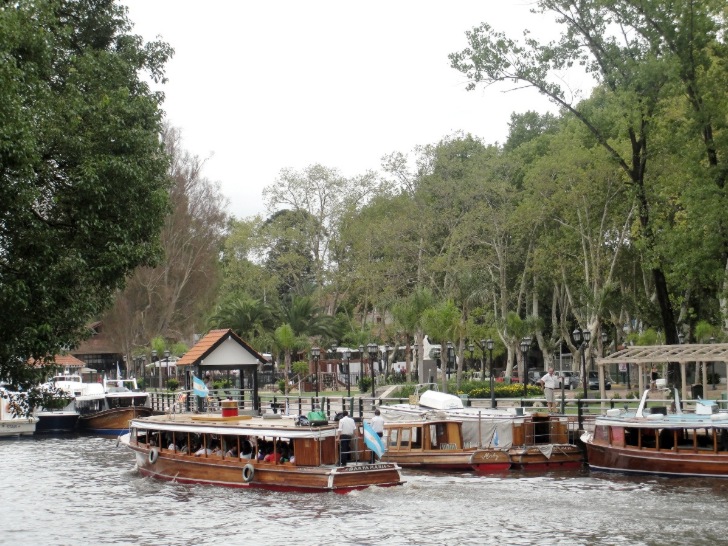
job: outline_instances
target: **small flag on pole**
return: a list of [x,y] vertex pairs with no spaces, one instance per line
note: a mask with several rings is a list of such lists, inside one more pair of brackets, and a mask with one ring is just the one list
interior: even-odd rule
[[203,380],[193,375],[193,393],[197,396],[204,398],[206,398],[208,394],[208,389]]
[[376,454],[380,459],[386,450],[386,448],[383,441],[367,422],[363,423],[364,440],[366,445],[370,450]]

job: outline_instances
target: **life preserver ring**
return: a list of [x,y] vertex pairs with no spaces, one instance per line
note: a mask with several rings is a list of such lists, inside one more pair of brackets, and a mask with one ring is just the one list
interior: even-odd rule
[[255,471],[255,469],[253,465],[248,463],[244,467],[242,473],[243,481],[247,483],[249,483],[253,479]]
[[159,449],[155,447],[152,447],[149,453],[148,459],[150,464],[154,464],[157,461],[159,453]]

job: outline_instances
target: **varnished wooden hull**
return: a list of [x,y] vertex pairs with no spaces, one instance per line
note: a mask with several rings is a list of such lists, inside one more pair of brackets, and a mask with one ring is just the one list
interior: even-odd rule
[[512,465],[511,459],[507,451],[500,449],[494,448],[492,449],[481,449],[476,451],[471,458],[471,466],[476,473],[481,474],[490,474],[508,471]]
[[587,443],[587,456],[589,467],[595,470],[603,470],[642,474],[653,474],[675,476],[681,476],[728,477],[728,452],[715,453],[711,451],[707,452],[685,450],[676,452],[671,450],[654,450],[640,449],[634,446],[624,447],[609,446]]
[[551,446],[542,446],[551,448],[550,456],[537,446],[515,447],[509,449],[509,454],[513,468],[524,470],[544,470],[558,468],[579,468],[583,463],[583,454],[580,448],[572,444],[555,444]]
[[472,465],[471,460],[476,450],[449,450],[420,452],[415,451],[405,452],[386,452],[381,459],[384,462],[396,463],[403,467],[412,467],[435,470],[453,470],[472,471]]
[[[403,484],[398,468],[395,464],[351,465],[344,467],[338,467],[333,465],[309,467],[286,463],[280,464],[234,458],[225,458],[215,455],[197,457],[130,443],[129,447],[136,453],[136,460],[139,471],[145,476],[187,484],[203,484],[241,488],[259,488],[278,491],[319,492],[331,491],[341,493],[362,489],[372,486],[391,486]],[[252,465],[253,472],[244,471],[246,465]],[[153,449],[157,455],[149,456]],[[247,482],[245,473],[250,478]]]
[[129,429],[129,421],[134,418],[145,417],[151,415],[153,411],[150,407],[142,406],[137,406],[133,407],[123,407],[104,410],[88,415],[82,415],[78,421],[78,426],[80,430],[96,434],[107,435],[117,435],[126,433]]

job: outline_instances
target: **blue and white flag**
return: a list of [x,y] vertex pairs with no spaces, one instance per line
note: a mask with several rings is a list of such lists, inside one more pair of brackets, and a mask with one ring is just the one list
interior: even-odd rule
[[204,398],[208,397],[208,389],[203,380],[199,378],[192,374],[193,382],[193,393],[197,396]]
[[386,450],[386,447],[383,441],[368,423],[364,422],[363,425],[364,442],[369,449],[376,454],[380,459]]

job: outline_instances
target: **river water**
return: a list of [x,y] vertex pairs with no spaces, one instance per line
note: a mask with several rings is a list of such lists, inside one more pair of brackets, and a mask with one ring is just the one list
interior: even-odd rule
[[539,474],[513,472],[488,478],[469,473],[455,474],[404,471],[405,486],[384,489],[374,488],[348,494],[299,494],[181,485],[141,477],[135,470],[133,454],[114,440],[88,436],[38,437],[0,441],[2,468],[2,493],[0,497],[0,544],[46,545],[112,544],[235,545],[381,544],[410,545],[500,544],[504,545],[551,544],[569,545],[604,544],[617,545],[726,544],[728,534],[722,526],[728,506],[728,480],[678,479],[621,476],[585,470]]

